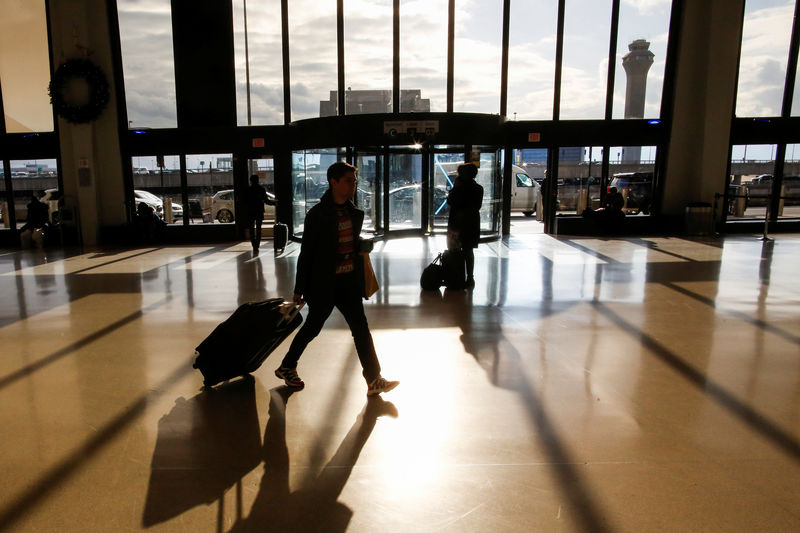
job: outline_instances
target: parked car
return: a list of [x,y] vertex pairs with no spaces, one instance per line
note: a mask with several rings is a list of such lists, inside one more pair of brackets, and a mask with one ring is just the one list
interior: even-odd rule
[[627,195],[626,208],[627,212],[635,211],[635,214],[649,214],[651,208],[653,196],[653,184],[654,176],[653,172],[632,172],[615,174],[610,181],[609,187],[615,187],[623,196]]
[[[135,206],[137,209],[140,203],[144,203],[152,208],[158,216],[163,218],[163,200],[154,194],[144,190],[134,189],[135,201]],[[173,202],[171,202],[173,218],[181,218],[183,215],[183,208],[181,204]]]
[[[216,192],[211,198],[211,214],[212,220],[217,220],[221,223],[232,223],[235,219],[235,212],[234,189],[227,189]],[[264,215],[265,219],[275,219],[275,205],[265,204],[265,208]],[[271,192],[266,192],[267,196],[271,201],[275,202],[275,197]]]
[[52,224],[57,224],[60,222],[59,217],[60,216],[59,211],[60,206],[63,205],[63,195],[57,188],[45,189],[40,197],[40,201],[48,205],[49,216]]
[[[746,189],[747,198],[747,206],[765,206],[768,200],[767,197],[773,193],[773,187],[774,179],[772,175],[765,174],[760,175],[748,182],[742,184]],[[786,205],[796,205],[800,204],[800,176],[784,176],[782,180],[784,203]]]

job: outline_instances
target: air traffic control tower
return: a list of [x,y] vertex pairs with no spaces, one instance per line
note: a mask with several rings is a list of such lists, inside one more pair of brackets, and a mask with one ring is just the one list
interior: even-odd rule
[[[624,118],[644,118],[647,73],[654,62],[654,55],[649,49],[650,43],[643,39],[636,39],[628,45],[629,51],[622,59],[622,64],[625,70],[627,78],[627,83],[625,101]],[[640,147],[627,147],[623,153],[622,161],[639,161],[641,151]]]

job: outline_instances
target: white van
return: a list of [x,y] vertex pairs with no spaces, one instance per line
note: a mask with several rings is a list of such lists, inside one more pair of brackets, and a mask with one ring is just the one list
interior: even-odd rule
[[516,165],[512,165],[512,185],[511,212],[522,212],[525,216],[529,217],[536,213],[538,209],[541,196],[541,187],[539,183],[532,178],[528,174],[524,169]]
[[[520,212],[529,217],[537,212],[541,194],[541,185],[530,176],[524,168],[512,164],[512,181],[511,212]],[[479,169],[476,181],[486,187],[491,185],[490,164],[487,160]],[[456,168],[463,162],[444,162],[437,165],[445,172],[451,181],[455,180]],[[484,202],[490,200],[485,193]],[[446,190],[449,192],[449,183]]]

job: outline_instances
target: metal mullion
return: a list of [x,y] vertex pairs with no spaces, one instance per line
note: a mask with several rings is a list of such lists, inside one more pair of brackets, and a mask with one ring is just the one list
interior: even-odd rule
[[602,148],[603,154],[601,165],[600,201],[602,206],[607,193],[607,189],[610,182],[609,176],[610,168],[610,146],[605,144]]
[[291,99],[290,68],[289,30],[288,11],[288,0],[281,0],[281,19],[282,41],[282,55],[283,77],[284,105],[284,124],[289,124],[291,121]]
[[557,121],[560,117],[560,107],[561,85],[562,70],[563,50],[565,11],[565,0],[559,0],[558,5],[557,32],[557,38],[555,64],[554,83],[553,121]]
[[800,45],[800,0],[796,0],[790,44],[789,56],[787,65],[782,110],[781,116],[786,118],[791,116],[791,112],[793,100],[793,95],[797,70],[798,52]]
[[502,44],[501,75],[500,100],[500,117],[506,117],[507,113],[508,70],[508,66],[509,56],[508,52],[509,46],[509,28],[510,6],[510,0],[503,0]]
[[[125,202],[127,220],[132,221],[135,215],[134,188],[132,172],[130,142],[130,133],[127,110],[127,99],[124,79],[117,2],[113,0],[107,0],[107,7],[109,27],[109,35],[111,42],[112,65],[116,96],[118,124],[117,128],[119,139],[120,153],[122,160],[126,162],[122,169],[123,191]],[[61,172],[59,172],[59,189],[63,192],[61,185]]]
[[346,114],[346,103],[344,90],[345,88],[345,65],[344,42],[344,23],[343,0],[337,0],[337,54],[338,76],[338,81],[337,85],[338,89],[338,115],[342,116]]
[[605,116],[605,120],[611,120],[613,115],[613,103],[615,80],[616,56],[618,37],[620,0],[613,0],[612,4],[612,8],[608,65],[607,91],[606,95]]
[[447,72],[447,112],[452,114],[454,107],[454,54],[455,0],[449,0],[448,7],[448,39]]
[[393,0],[393,90],[393,113],[400,113],[400,22],[400,0]]

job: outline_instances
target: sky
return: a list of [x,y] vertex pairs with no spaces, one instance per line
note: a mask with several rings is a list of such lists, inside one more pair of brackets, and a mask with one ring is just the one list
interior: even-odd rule
[[[177,126],[171,34],[170,0],[118,0],[124,72],[130,127],[173,127]],[[0,12],[15,14],[0,18],[0,75],[9,131],[52,131],[51,111],[46,89],[49,73],[43,27],[44,0],[0,0]],[[557,2],[550,0],[511,0],[508,117],[519,120],[546,120],[552,117]],[[562,119],[596,119],[604,116],[611,0],[566,0],[561,113]],[[742,65],[736,110],[740,116],[779,115],[794,1],[790,0],[747,0],[742,52]],[[456,0],[454,110],[466,112],[499,113],[502,0]],[[292,120],[317,117],[321,100],[328,100],[337,85],[336,60],[336,0],[289,0]],[[400,0],[400,89],[422,89],[422,97],[430,99],[432,112],[446,110],[447,0]],[[375,89],[392,90],[392,0],[345,0],[345,86],[354,90]],[[252,124],[283,124],[283,95],[280,26],[280,0],[249,0],[247,8]],[[621,119],[624,107],[625,75],[620,61],[633,39],[647,39],[655,56],[648,77],[645,117],[659,115],[671,2],[667,0],[621,0],[613,117]],[[233,0],[238,124],[247,125],[245,70],[243,0]],[[794,109],[800,114],[800,94]]]

